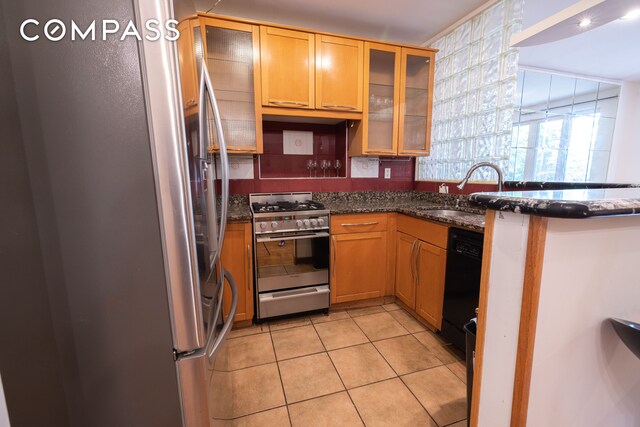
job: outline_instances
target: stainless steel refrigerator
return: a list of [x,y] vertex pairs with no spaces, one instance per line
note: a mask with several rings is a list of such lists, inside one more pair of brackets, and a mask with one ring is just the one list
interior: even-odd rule
[[[0,204],[0,374],[11,426],[202,426],[211,424],[210,407],[225,396],[225,385],[210,383],[216,355],[231,327],[237,299],[234,281],[220,263],[228,198],[228,165],[221,125],[208,132],[209,113],[217,124],[221,123],[205,62],[201,62],[200,110],[196,119],[183,117],[176,43],[163,38],[155,41],[96,36],[96,40],[46,40],[42,29],[50,19],[60,19],[70,31],[72,21],[84,29],[93,20],[113,19],[125,26],[130,20],[141,30],[148,19],[180,19],[196,12],[189,0],[27,0],[21,1],[1,0],[0,7]],[[207,148],[214,138],[219,146],[221,191],[216,195],[213,170],[216,164]],[[39,22],[28,29],[42,37],[29,43],[20,36],[20,25],[28,18]],[[222,292],[232,292],[232,305],[228,317],[221,318]]]

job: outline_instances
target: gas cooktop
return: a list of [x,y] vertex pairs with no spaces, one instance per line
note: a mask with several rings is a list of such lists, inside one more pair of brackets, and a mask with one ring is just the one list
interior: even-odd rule
[[286,212],[305,211],[324,210],[324,204],[310,200],[306,200],[301,202],[295,201],[294,202],[288,201],[280,201],[260,203],[258,202],[252,202],[252,208],[254,213],[275,213]]
[[255,234],[281,232],[296,232],[302,230],[324,230],[328,228],[330,212],[323,204],[312,200],[312,193],[307,192],[303,193],[282,193],[250,194],[249,199],[255,226],[254,230]]

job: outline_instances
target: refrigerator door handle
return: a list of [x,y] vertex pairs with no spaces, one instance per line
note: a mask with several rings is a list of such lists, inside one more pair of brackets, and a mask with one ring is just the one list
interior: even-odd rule
[[[221,254],[224,238],[224,234],[226,229],[229,194],[229,168],[227,148],[222,127],[222,123],[220,113],[215,94],[208,70],[204,61],[202,65],[201,82],[201,101],[204,101],[204,88],[209,94],[209,101],[213,110],[214,120],[216,124],[215,128],[219,147],[219,152],[221,167],[220,175],[221,181],[221,205],[220,226],[218,235],[216,251],[218,256],[222,255]],[[206,117],[206,109],[203,102],[201,102],[200,111],[201,113],[200,120],[204,121],[202,116]],[[204,132],[200,133],[202,139],[200,143],[201,150],[209,150],[204,145]]]
[[[219,346],[231,327],[232,323],[226,325],[215,340],[216,323],[222,309],[225,276],[232,286],[232,300],[236,299],[235,308],[230,316],[233,320],[237,306],[237,290],[230,274],[224,270],[221,261],[222,251],[227,222],[227,218],[229,194],[229,169],[227,148],[222,127],[220,112],[208,69],[203,61],[201,73],[200,86],[199,124],[201,129],[199,144],[201,165],[208,168],[209,186],[207,190],[207,216],[209,220],[209,239],[212,246],[210,255],[211,271],[217,270],[221,274],[216,281],[218,285],[218,300],[215,310],[210,310],[208,326],[209,330],[206,343],[207,354],[213,357]],[[213,153],[209,153],[208,138],[206,99],[206,92],[213,112],[217,140],[219,145],[221,190],[220,227],[217,230],[217,212],[214,176],[212,172]]]
[[218,248],[219,240],[216,232],[217,222],[217,216],[215,188],[215,177],[208,150],[209,129],[206,104],[207,84],[208,73],[205,64],[203,64],[200,80],[199,91],[199,114],[198,159],[203,185],[203,193],[205,196],[206,211],[203,213],[206,217],[206,238],[208,242],[207,247],[209,251],[208,255],[209,261],[208,271],[209,273],[204,281],[208,281],[212,272],[215,271],[215,266],[219,252]]
[[[238,290],[234,279],[230,273],[225,269],[223,269],[223,274],[230,286],[232,294],[232,298],[231,307],[226,320],[222,328],[215,341],[211,345],[207,345],[206,354],[209,360],[213,360],[220,349],[232,327],[237,310],[238,300]],[[222,304],[222,299],[220,299],[220,307]],[[212,329],[210,330],[215,330],[215,325]]]

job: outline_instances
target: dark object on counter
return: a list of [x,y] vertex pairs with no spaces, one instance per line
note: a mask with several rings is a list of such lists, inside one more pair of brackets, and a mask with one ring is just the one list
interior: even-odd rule
[[442,336],[465,352],[465,334],[463,328],[470,318],[475,317],[475,310],[478,306],[483,245],[483,234],[455,228],[450,228],[447,255],[444,302],[443,311]]
[[467,426],[470,426],[470,416],[472,397],[473,380],[474,372],[475,355],[476,333],[477,328],[476,319],[474,318],[464,325],[464,329],[466,337],[466,363],[467,383],[466,381],[467,389]]
[[610,318],[609,319],[619,337],[630,350],[640,359],[640,324],[622,319]]

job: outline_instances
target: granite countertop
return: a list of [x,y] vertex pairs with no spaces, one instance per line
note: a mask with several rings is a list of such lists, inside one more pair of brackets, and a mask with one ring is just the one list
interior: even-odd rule
[[622,183],[602,183],[580,182],[564,182],[542,181],[505,181],[504,184],[505,191],[509,191],[509,189],[535,189],[546,190],[581,189],[592,189],[615,188],[621,188],[640,187],[640,184]]
[[229,203],[228,208],[228,214],[227,218],[229,222],[246,222],[252,220],[250,208],[248,202],[246,203]]
[[[368,201],[363,200],[359,202],[325,202],[325,207],[329,209],[332,214],[375,213],[391,213],[395,212],[412,216],[417,218],[439,222],[449,225],[467,228],[480,232],[484,231],[484,211],[471,207],[456,208],[445,203],[429,202],[418,200],[403,200],[382,202],[378,200]],[[459,216],[452,216],[437,212],[436,211],[442,209],[465,212]]]
[[640,188],[608,188],[606,189],[580,189],[536,191],[519,191],[496,193],[475,193],[470,196],[469,201],[474,205],[496,210],[532,214],[549,217],[568,218],[581,218],[618,215],[640,214]]
[[[395,212],[412,216],[422,219],[429,220],[482,232],[484,228],[484,208],[470,206],[466,196],[458,196],[450,194],[443,194],[412,191],[383,191],[379,192],[314,193],[312,198],[322,203],[334,214],[371,213],[390,213]],[[244,222],[251,221],[251,214],[247,195],[232,195],[228,207],[228,221],[233,222]],[[462,212],[456,216],[435,212],[440,209],[454,210]]]

